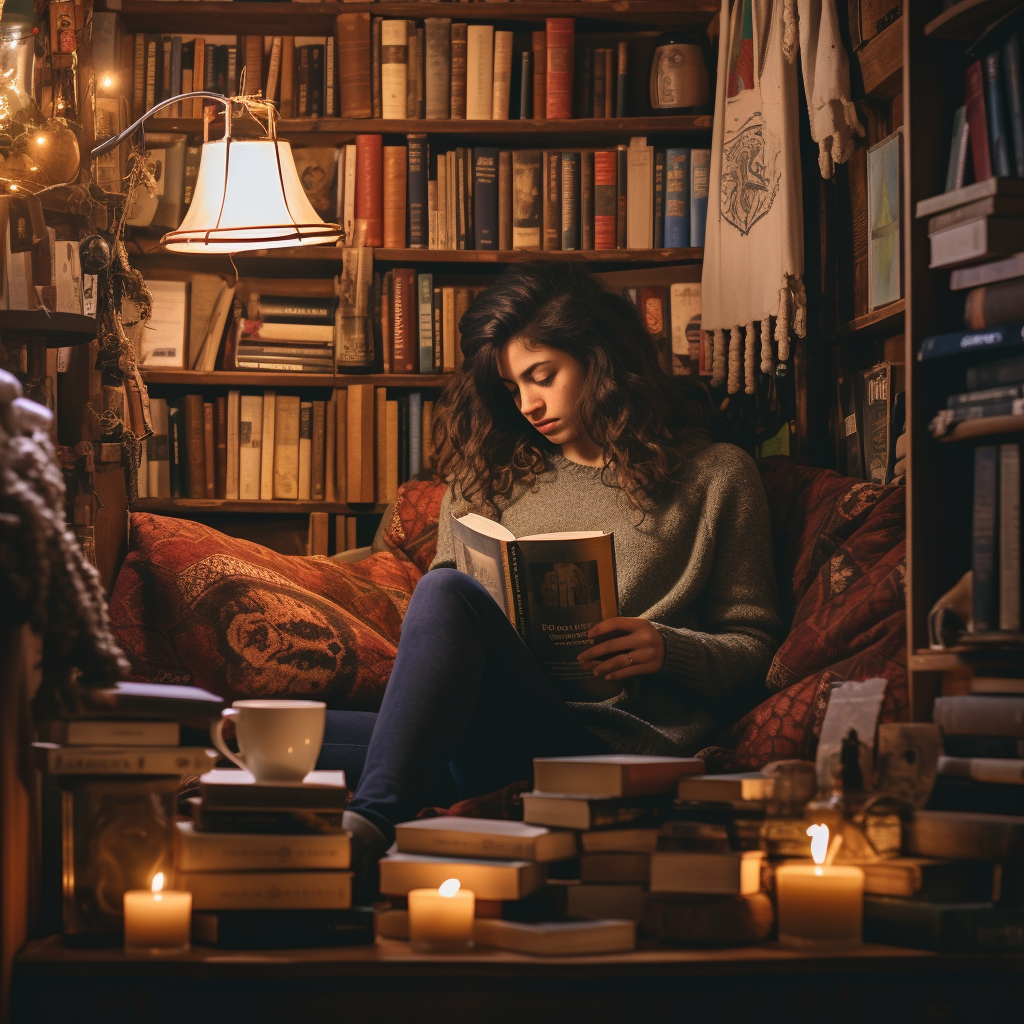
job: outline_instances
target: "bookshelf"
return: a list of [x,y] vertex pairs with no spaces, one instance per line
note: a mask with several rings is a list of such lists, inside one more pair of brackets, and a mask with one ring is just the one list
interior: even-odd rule
[[[638,136],[648,136],[648,145],[706,148],[710,143],[712,115],[652,112],[647,98],[650,58],[659,32],[706,28],[721,8],[718,0],[617,0],[613,3],[581,3],[565,0],[529,0],[512,4],[337,3],[161,2],[150,0],[104,0],[96,9],[117,14],[123,32],[215,36],[304,34],[333,37],[337,16],[358,14],[387,19],[451,18],[453,22],[484,23],[515,34],[513,59],[530,46],[530,33],[544,28],[547,17],[574,18],[578,58],[584,46],[615,48],[617,40],[630,40],[627,117],[516,118],[519,97],[514,95],[509,120],[487,120],[321,116],[280,118],[276,133],[296,147],[338,147],[352,144],[357,136],[380,135],[386,145],[406,145],[406,135],[426,134],[432,155],[461,147],[492,146],[501,149],[616,149]],[[701,247],[546,250],[377,247],[372,248],[374,275],[405,267],[433,276],[434,287],[480,288],[508,265],[521,261],[584,261],[610,276],[618,287],[648,284],[648,275],[658,288],[672,280],[699,281],[703,251]],[[434,400],[452,375],[384,372],[379,353],[373,366],[357,373],[275,372],[219,369],[208,372],[164,367],[143,367],[143,377],[153,397],[171,400],[199,392],[207,404],[235,388],[244,395],[262,388],[321,402],[340,389],[362,384],[385,391],[389,402],[420,394],[424,402]],[[186,271],[260,280],[268,294],[286,295],[296,281],[311,289],[301,294],[331,295],[332,278],[341,273],[346,251],[333,246],[241,252],[231,260],[219,255],[183,257],[162,249],[153,232],[136,232],[126,241],[132,262],[144,275]],[[140,498],[133,509],[221,522],[234,512],[243,517],[297,517],[317,512],[358,517],[360,541],[369,533],[385,503],[348,503],[315,501]],[[177,134],[196,141],[219,130],[196,117],[177,116],[151,120],[146,131]],[[256,129],[244,115],[232,127],[239,138]],[[574,113],[582,112],[574,95]]]
[[929,650],[926,619],[929,609],[971,566],[973,460],[979,443],[1024,442],[1024,416],[1000,416],[959,423],[941,440],[931,437],[927,423],[946,402],[947,395],[966,391],[966,370],[990,357],[976,353],[919,361],[917,356],[925,336],[956,330],[963,325],[965,291],[950,291],[950,269],[929,269],[928,219],[914,217],[917,202],[943,192],[950,150],[953,110],[963,102],[966,66],[980,55],[967,50],[987,27],[1018,4],[993,0],[962,0],[931,19],[925,5],[905,4],[903,82],[906,137],[903,222],[906,234],[904,256],[909,456],[907,527],[908,558],[907,601],[909,660],[913,717],[924,720],[931,718],[931,700],[958,679],[990,671],[1014,673],[1024,662],[1024,645],[1009,635],[1001,646],[965,645],[946,650]]

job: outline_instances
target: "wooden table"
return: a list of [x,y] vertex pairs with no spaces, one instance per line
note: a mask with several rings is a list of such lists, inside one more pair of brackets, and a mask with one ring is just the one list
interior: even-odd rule
[[190,954],[165,960],[126,956],[121,950],[69,950],[56,936],[29,943],[14,964],[13,1022],[65,1021],[222,1022],[408,1021],[423,1024],[471,1020],[485,1024],[610,1021],[620,1024],[696,1021],[813,1021],[817,1024],[866,1021],[872,1024],[987,1020],[1002,1008],[1011,1014],[1003,1020],[1018,1020],[1024,1000],[1024,956],[940,954],[870,944],[849,952],[818,955],[788,951],[774,944],[726,950],[642,949],[632,954],[544,959],[484,949],[459,957],[414,954],[406,942],[379,939],[375,946],[309,950],[234,952],[195,946]]

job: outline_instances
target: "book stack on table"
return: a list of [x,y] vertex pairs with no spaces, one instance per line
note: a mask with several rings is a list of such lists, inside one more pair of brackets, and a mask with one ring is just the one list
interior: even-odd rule
[[176,822],[176,886],[193,895],[193,940],[231,948],[277,948],[368,944],[373,942],[373,910],[352,906],[351,837],[342,827],[342,815],[349,796],[343,771],[313,771],[300,783],[257,783],[247,771],[217,769],[201,776],[198,796],[189,799],[193,820]]
[[79,944],[120,943],[123,924],[121,909],[124,890],[150,888],[156,873],[171,873],[175,803],[182,777],[208,771],[216,762],[217,754],[209,745],[209,722],[218,717],[225,704],[220,697],[197,687],[123,681],[109,688],[82,688],[80,704],[73,717],[55,718],[39,723],[39,740],[31,745],[35,766],[44,773],[44,804],[59,806],[60,816],[45,817],[43,827],[59,834],[62,888],[62,931],[67,941]]

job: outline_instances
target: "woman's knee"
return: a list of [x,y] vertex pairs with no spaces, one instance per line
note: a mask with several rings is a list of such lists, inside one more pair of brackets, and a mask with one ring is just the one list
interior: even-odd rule
[[473,612],[492,599],[486,590],[467,574],[453,568],[438,568],[428,572],[417,583],[407,615],[428,614],[435,617],[443,611],[460,611]]

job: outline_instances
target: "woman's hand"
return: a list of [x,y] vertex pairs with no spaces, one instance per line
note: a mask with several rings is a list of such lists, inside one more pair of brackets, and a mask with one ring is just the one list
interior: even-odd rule
[[[593,645],[577,657],[580,663],[593,669],[593,674],[613,681],[639,675],[646,675],[658,672],[664,664],[665,652],[664,639],[659,631],[647,620],[640,618],[614,617],[605,620],[592,627],[588,634]],[[610,635],[610,639],[600,640]]]

